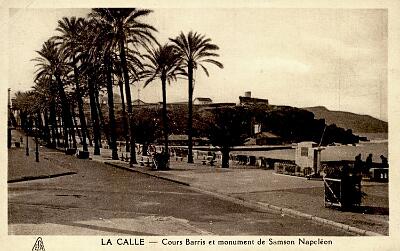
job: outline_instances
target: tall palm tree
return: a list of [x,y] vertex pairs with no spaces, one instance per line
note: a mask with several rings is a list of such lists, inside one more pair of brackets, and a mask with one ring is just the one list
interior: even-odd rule
[[123,76],[125,87],[125,93],[127,104],[129,123],[130,153],[131,151],[130,165],[136,164],[135,140],[133,130],[132,102],[131,97],[128,65],[127,60],[127,50],[126,48],[128,43],[135,47],[142,45],[147,42],[156,41],[152,34],[156,29],[150,25],[147,24],[140,21],[140,18],[149,15],[152,11],[147,9],[125,8],[97,8],[99,9],[93,9],[91,16],[100,19],[112,28],[110,31],[113,31],[110,37],[118,47]]
[[187,131],[188,137],[188,163],[193,163],[193,157],[192,150],[193,146],[192,139],[193,131],[192,127],[193,115],[193,92],[194,88],[193,71],[200,67],[202,68],[207,76],[210,76],[208,71],[203,64],[208,63],[213,64],[219,67],[219,68],[223,68],[223,64],[213,58],[220,56],[214,52],[220,48],[216,45],[211,43],[211,39],[204,36],[195,32],[190,31],[186,36],[182,31],[179,36],[174,39],[169,40],[173,42],[174,46],[179,53],[181,57],[183,64],[187,69],[188,83],[188,127]]
[[[130,141],[131,141],[129,129],[130,129],[128,121],[127,108],[126,110],[127,105],[125,101],[124,86],[126,87],[126,84],[124,84],[123,72],[123,68],[121,64],[121,60],[117,59],[115,63],[115,75],[117,76],[120,93],[122,104],[122,112],[123,130],[126,141],[126,152],[130,152]],[[143,69],[142,59],[143,60],[142,54],[137,51],[132,50],[126,47],[128,53],[126,54],[127,60],[126,59],[129,72],[129,76],[130,84],[137,82],[141,79],[141,73]],[[129,95],[128,100],[132,99]],[[135,142],[137,137],[134,137]],[[132,108],[128,107],[128,110]]]
[[146,69],[143,73],[143,75],[148,78],[145,82],[144,87],[156,79],[160,79],[162,87],[162,113],[163,123],[164,145],[164,151],[167,155],[168,151],[168,121],[166,101],[166,83],[170,84],[172,81],[176,81],[177,77],[181,74],[183,74],[183,70],[181,67],[181,61],[180,56],[174,48],[173,46],[166,44],[155,49],[148,49],[148,54],[143,56],[150,62],[146,65],[145,63]]
[[81,46],[82,46],[80,57],[81,63],[82,63],[80,68],[86,82],[87,90],[89,96],[89,100],[91,120],[91,124],[93,133],[94,151],[93,155],[100,155],[101,142],[101,138],[100,121],[98,110],[98,102],[97,100],[98,96],[99,88],[97,88],[96,82],[102,82],[101,77],[102,63],[102,55],[101,50],[102,42],[98,39],[96,35],[98,30],[97,24],[91,20],[85,20],[81,22],[84,28],[81,34],[82,42]]
[[61,33],[61,36],[56,36],[52,38],[61,43],[61,48],[62,52],[65,56],[69,63],[73,68],[75,86],[76,98],[78,106],[80,124],[81,128],[82,141],[83,151],[88,151],[87,138],[88,131],[87,130],[86,120],[84,112],[81,87],[80,79],[80,75],[78,67],[79,63],[79,57],[82,50],[84,49],[83,44],[83,38],[82,36],[84,27],[84,19],[82,18],[71,17],[71,18],[64,17],[58,21],[58,26],[56,30]]
[[100,58],[102,62],[102,68],[105,78],[108,100],[109,119],[110,141],[110,146],[112,150],[112,159],[117,160],[118,158],[116,127],[115,114],[114,110],[113,89],[113,82],[112,78],[113,70],[113,64],[112,51],[115,46],[115,41],[113,38],[114,31],[114,27],[107,22],[107,21],[100,18],[92,13],[91,18],[91,24],[92,34],[94,34],[94,38],[93,45],[91,50],[93,51],[92,56],[99,56],[96,58]]
[[37,61],[36,67],[38,67],[36,72],[35,81],[39,79],[43,76],[48,76],[55,79],[56,86],[61,103],[62,107],[64,130],[64,144],[67,144],[68,140],[68,136],[70,133],[72,137],[75,137],[75,132],[73,128],[72,116],[71,115],[69,103],[64,89],[64,84],[62,78],[71,70],[65,62],[64,55],[60,51],[60,50],[55,42],[51,40],[47,40],[43,45],[40,51],[36,51],[40,56],[32,60]]

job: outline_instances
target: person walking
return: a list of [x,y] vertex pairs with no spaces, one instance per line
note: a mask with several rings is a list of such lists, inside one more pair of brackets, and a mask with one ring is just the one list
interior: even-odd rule
[[365,169],[364,174],[368,175],[369,177],[369,172],[373,165],[372,159],[373,155],[373,154],[370,153],[366,159],[365,164]]
[[363,168],[363,162],[361,158],[361,154],[358,154],[355,158],[354,164],[354,168],[353,171],[354,175],[361,175]]

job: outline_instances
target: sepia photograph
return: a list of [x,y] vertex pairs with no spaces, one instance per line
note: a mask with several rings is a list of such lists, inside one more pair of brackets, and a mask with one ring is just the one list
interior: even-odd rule
[[7,151],[4,172],[6,218],[3,223],[6,237],[32,236],[26,246],[33,250],[53,250],[46,245],[46,238],[87,236],[94,239],[92,249],[129,247],[134,248],[231,248],[248,250],[254,248],[334,248],[338,240],[382,239],[392,236],[392,211],[389,206],[389,187],[393,181],[393,155],[389,155],[389,127],[393,128],[389,105],[389,8],[260,7],[212,6],[187,7],[176,5],[166,7],[126,2],[123,6],[94,5],[89,7],[63,6],[32,7],[34,3],[6,8],[6,28],[7,90]]

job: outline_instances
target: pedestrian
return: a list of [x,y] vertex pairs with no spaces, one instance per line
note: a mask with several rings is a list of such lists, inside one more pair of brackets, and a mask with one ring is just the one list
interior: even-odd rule
[[373,164],[372,160],[373,154],[370,153],[366,159],[365,166],[365,174],[367,174],[368,175],[371,168],[372,168]]
[[361,158],[361,154],[358,154],[355,158],[353,172],[356,175],[361,175],[363,167],[363,162]]
[[381,168],[388,168],[389,167],[388,164],[388,159],[384,156],[382,155],[380,156],[382,164],[381,162]]
[[350,172],[349,165],[345,162],[343,162],[343,164],[340,171],[341,171],[340,174],[340,178],[343,180],[347,179],[349,176]]

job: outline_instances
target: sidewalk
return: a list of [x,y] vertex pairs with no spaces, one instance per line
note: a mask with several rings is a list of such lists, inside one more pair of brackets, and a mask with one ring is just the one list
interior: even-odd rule
[[[76,173],[68,169],[67,165],[56,165],[46,156],[53,155],[53,153],[60,153],[56,150],[48,149],[42,146],[39,146],[39,162],[36,162],[35,153],[35,143],[31,137],[29,137],[29,156],[26,156],[26,139],[27,138],[23,137],[23,142],[19,149],[14,146],[10,149],[8,149],[8,173],[7,182],[10,183],[31,180],[49,178],[62,176],[67,175],[75,174]],[[13,141],[19,141],[19,137],[23,134],[17,131],[13,131]]]
[[137,165],[130,169],[128,163],[121,161],[115,161],[108,158],[94,157],[94,160],[104,162],[130,170],[173,181],[216,194],[263,206],[298,216],[312,218],[321,223],[343,228],[354,227],[348,230],[362,235],[375,233],[383,235],[389,235],[389,214],[388,183],[382,183],[363,181],[362,189],[367,195],[363,200],[360,212],[347,212],[332,208],[325,208],[324,203],[324,186],[322,180],[308,180],[304,178],[278,174],[271,170],[256,169],[237,166],[227,169],[202,165],[200,161],[195,160],[195,164],[189,164],[184,161],[175,161],[172,157],[169,171],[155,171],[148,167]]

